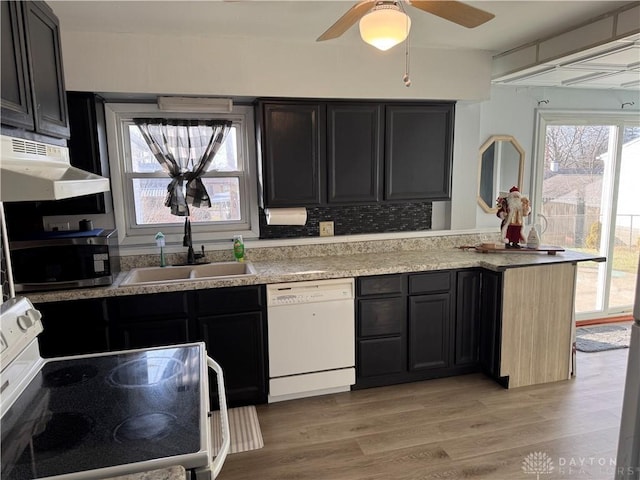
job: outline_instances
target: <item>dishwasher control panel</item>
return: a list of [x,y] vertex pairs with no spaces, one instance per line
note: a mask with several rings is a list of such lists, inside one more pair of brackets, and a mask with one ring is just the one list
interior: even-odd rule
[[350,299],[354,299],[355,281],[351,278],[346,279],[336,279],[275,284],[267,285],[267,306],[275,306],[290,305]]

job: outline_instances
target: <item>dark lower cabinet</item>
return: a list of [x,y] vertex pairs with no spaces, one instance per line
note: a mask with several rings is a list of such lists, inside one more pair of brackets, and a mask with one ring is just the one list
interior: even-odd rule
[[481,280],[480,270],[449,270],[410,274],[397,274],[357,278],[357,342],[356,389],[422,380],[473,372],[479,369],[478,350]]
[[[228,404],[233,407],[267,402],[267,347],[265,285],[247,286],[102,298],[42,303],[34,305],[43,313],[44,332],[38,338],[43,357],[54,357],[170,345],[204,341],[208,354],[223,367]],[[210,372],[210,385],[212,408],[216,408],[217,400],[216,374]]]
[[[267,403],[265,364],[264,360],[265,350],[264,325],[265,321],[262,311],[245,313],[198,317],[198,326],[200,335],[206,343],[208,353],[223,369],[228,402],[230,407],[258,403]],[[212,375],[212,386],[216,376]]]
[[110,333],[112,349],[126,349],[152,347],[190,342],[192,336],[189,317],[189,292],[172,292],[164,293],[109,298]]
[[479,351],[481,282],[482,276],[481,272],[477,270],[457,271],[456,282],[456,289],[455,338],[453,362],[456,366],[477,365],[479,360]]
[[412,296],[409,299],[409,371],[418,372],[433,369],[446,368],[449,364],[449,342],[450,306],[450,295],[446,293]]
[[34,305],[42,314],[43,331],[38,337],[40,353],[45,358],[96,353],[112,350],[109,336],[107,302],[100,298],[63,302],[56,302],[38,303]]
[[357,278],[356,323],[356,356],[356,384],[354,388],[361,388],[392,383],[397,383],[397,379],[406,372],[407,358],[406,286],[406,275],[384,275]]
[[500,365],[501,335],[502,327],[501,323],[502,313],[502,273],[496,272],[482,271],[481,310],[479,340],[479,363],[484,373],[493,378],[504,386],[508,385],[508,378],[504,378],[500,377]]
[[[267,371],[266,307],[264,286],[244,286],[202,290],[195,291],[194,313],[197,325],[196,339],[206,342],[208,355],[221,365],[224,372],[228,403],[230,407],[267,402]],[[215,374],[210,374],[211,385],[215,386]],[[212,405],[215,400],[212,394]]]

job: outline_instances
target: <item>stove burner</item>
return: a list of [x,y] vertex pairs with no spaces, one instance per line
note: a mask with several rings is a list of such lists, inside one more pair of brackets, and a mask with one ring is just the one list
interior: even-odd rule
[[116,427],[113,433],[114,439],[120,443],[135,442],[142,440],[153,441],[157,441],[166,437],[173,428],[176,422],[177,418],[170,414],[161,412],[159,413],[153,413],[138,415],[127,419]]
[[158,385],[183,374],[184,370],[184,364],[172,357],[146,357],[141,359],[130,361],[116,367],[110,374],[108,379],[111,384],[118,386],[128,387],[151,386]]
[[44,377],[44,387],[51,388],[55,388],[78,384],[85,382],[96,376],[99,370],[94,366],[90,365],[77,365],[75,366],[64,367],[57,370],[46,373]]
[[62,452],[73,448],[80,443],[93,428],[94,423],[91,418],[81,414],[70,412],[59,412],[50,416],[47,421],[40,426],[43,430],[34,434],[33,439],[33,447],[35,451],[40,459],[50,458],[55,456]]

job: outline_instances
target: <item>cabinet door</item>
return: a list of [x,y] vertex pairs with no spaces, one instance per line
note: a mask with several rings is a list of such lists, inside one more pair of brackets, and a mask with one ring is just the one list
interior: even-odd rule
[[482,276],[481,299],[481,320],[479,336],[479,361],[483,371],[494,378],[499,378],[500,366],[501,333],[502,301],[502,274],[493,272],[483,271]]
[[185,343],[189,342],[189,322],[188,318],[177,318],[179,319],[146,320],[146,321],[131,323],[119,323],[113,327],[112,332],[113,344],[115,349],[122,349],[141,348],[161,346]]
[[328,203],[375,203],[381,198],[379,165],[382,157],[381,119],[382,115],[382,106],[372,104],[328,104],[327,109],[327,137]]
[[480,308],[480,282],[481,276],[480,271],[461,271],[457,273],[456,304],[454,346],[454,365],[469,365],[477,363],[478,359],[478,336]]
[[109,339],[106,299],[87,299],[83,300],[66,301],[42,303],[33,305],[42,313],[43,332],[38,336],[38,341],[41,355],[45,358],[96,353],[109,351],[111,346]]
[[409,371],[420,371],[447,367],[449,363],[449,350],[450,294],[434,294],[409,297]]
[[450,200],[454,104],[436,104],[431,105],[388,105],[386,108],[384,200]]
[[2,51],[1,76],[1,109],[2,123],[21,128],[34,130],[34,122],[29,75],[22,14],[22,2],[2,1],[0,18],[1,24],[1,47]]
[[36,132],[60,138],[69,138],[69,128],[62,60],[58,20],[45,2],[24,2],[25,31],[27,39],[27,56],[30,68],[35,117],[35,128]]
[[[261,311],[245,313],[198,317],[198,324],[199,336],[205,341],[208,355],[218,362],[222,367],[224,376],[228,402],[230,407],[260,403],[266,403],[267,399],[265,351],[265,319]],[[210,391],[216,392],[215,375],[210,375]]]
[[114,297],[109,299],[109,316],[111,320],[111,340],[113,349],[119,349],[138,348],[176,344],[190,341],[189,292],[171,292],[154,294]]
[[319,104],[293,104],[267,103],[262,105],[263,123],[262,139],[263,183],[262,199],[265,207],[302,206],[320,205],[324,200],[323,186],[325,181],[324,174],[325,142],[325,108]]

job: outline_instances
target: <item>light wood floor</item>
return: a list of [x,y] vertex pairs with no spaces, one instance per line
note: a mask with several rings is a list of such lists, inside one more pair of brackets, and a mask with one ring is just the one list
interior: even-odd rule
[[539,479],[581,479],[612,480],[614,472],[628,349],[593,353],[578,352],[576,379],[538,386],[506,390],[481,374],[476,374],[316,397],[257,406],[264,442],[263,449],[229,455],[218,480],[254,479],[258,480],[315,479],[329,480],[374,479],[396,480],[415,479],[444,479],[537,480],[531,466],[526,472],[523,467],[524,458],[536,452],[552,462]]

